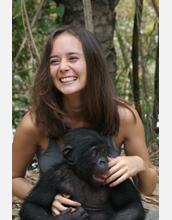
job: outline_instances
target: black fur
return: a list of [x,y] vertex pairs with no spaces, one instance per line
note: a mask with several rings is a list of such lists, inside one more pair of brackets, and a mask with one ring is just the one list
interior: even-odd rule
[[[141,201],[139,193],[131,181],[128,179],[115,187],[110,188],[108,185],[103,185],[103,179],[108,169],[107,155],[108,147],[105,139],[96,132],[90,129],[84,128],[80,128],[69,131],[64,138],[64,146],[63,155],[67,161],[50,169],[42,176],[37,184],[25,200],[22,206],[20,213],[21,220],[85,220],[87,219],[94,220],[144,220],[145,213]],[[76,212],[72,213],[70,208],[63,212],[58,216],[52,216],[51,212],[51,208],[55,195],[59,194],[63,193],[71,196],[70,199],[80,202],[82,205]]]

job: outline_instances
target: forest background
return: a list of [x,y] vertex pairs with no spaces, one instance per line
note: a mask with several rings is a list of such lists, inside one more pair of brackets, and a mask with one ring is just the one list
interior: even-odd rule
[[[145,130],[147,147],[149,151],[153,150],[152,146],[158,145],[159,139],[159,80],[159,0],[146,0],[148,1],[138,0],[134,1],[128,0],[113,0],[109,1],[105,0],[98,1],[92,0],[92,8],[93,30],[102,44],[103,49],[106,56],[113,82],[115,85],[115,93],[122,98],[130,102],[137,110],[143,122]],[[21,119],[31,108],[30,103],[29,89],[30,89],[34,75],[39,64],[41,53],[44,47],[46,39],[53,30],[64,24],[68,24],[73,23],[78,25],[85,26],[83,8],[83,3],[88,1],[74,0],[70,1],[46,0],[12,0],[12,57],[13,61],[12,66],[12,126],[15,131]],[[100,23],[96,20],[101,14]],[[107,26],[106,32],[101,32],[105,27]]]

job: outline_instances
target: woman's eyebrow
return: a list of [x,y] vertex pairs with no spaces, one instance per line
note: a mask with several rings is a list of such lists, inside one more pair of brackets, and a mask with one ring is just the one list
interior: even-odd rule
[[55,55],[53,55],[49,57],[49,59],[53,58],[57,58],[59,56]]
[[[76,54],[77,55],[81,55],[81,53],[77,52],[70,52],[66,55],[72,55]],[[54,58],[60,57],[57,55],[53,55],[49,57],[49,59]]]
[[71,55],[76,54],[78,55],[81,55],[81,53],[77,52],[71,52],[67,54]]

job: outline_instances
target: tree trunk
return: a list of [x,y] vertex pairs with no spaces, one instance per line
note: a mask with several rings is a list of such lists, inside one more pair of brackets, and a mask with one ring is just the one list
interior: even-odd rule
[[[138,9],[137,3],[136,6],[134,21],[133,34],[132,51],[132,55],[133,73],[133,93],[134,97],[135,107],[138,112],[141,118],[141,110],[140,99],[139,82],[139,35],[140,27],[141,15],[143,3],[143,0],[139,0],[138,2],[139,2],[141,7]],[[139,10],[140,8],[140,12]]]
[[154,83],[154,99],[153,118],[154,126],[155,128],[158,121],[159,109],[159,38],[158,40],[158,44],[157,48],[156,61],[155,76]]
[[[116,55],[113,43],[113,35],[115,24],[115,16],[114,9],[117,4],[118,4],[119,0],[93,0],[91,1],[92,7],[92,13],[93,19],[94,33],[100,42],[104,52],[107,62],[110,74],[111,74],[113,82],[115,81],[116,71],[117,70],[116,63]],[[65,6],[65,11],[63,23],[66,24],[72,24],[85,27],[83,1],[79,0],[53,0],[57,3],[55,4],[63,3]]]

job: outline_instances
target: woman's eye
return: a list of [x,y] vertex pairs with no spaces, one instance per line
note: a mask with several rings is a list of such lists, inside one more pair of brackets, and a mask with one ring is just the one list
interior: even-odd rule
[[57,60],[52,60],[51,59],[50,64],[55,65],[59,64],[59,61]]
[[70,58],[71,61],[75,61],[78,60],[78,57],[73,56],[71,57]]

